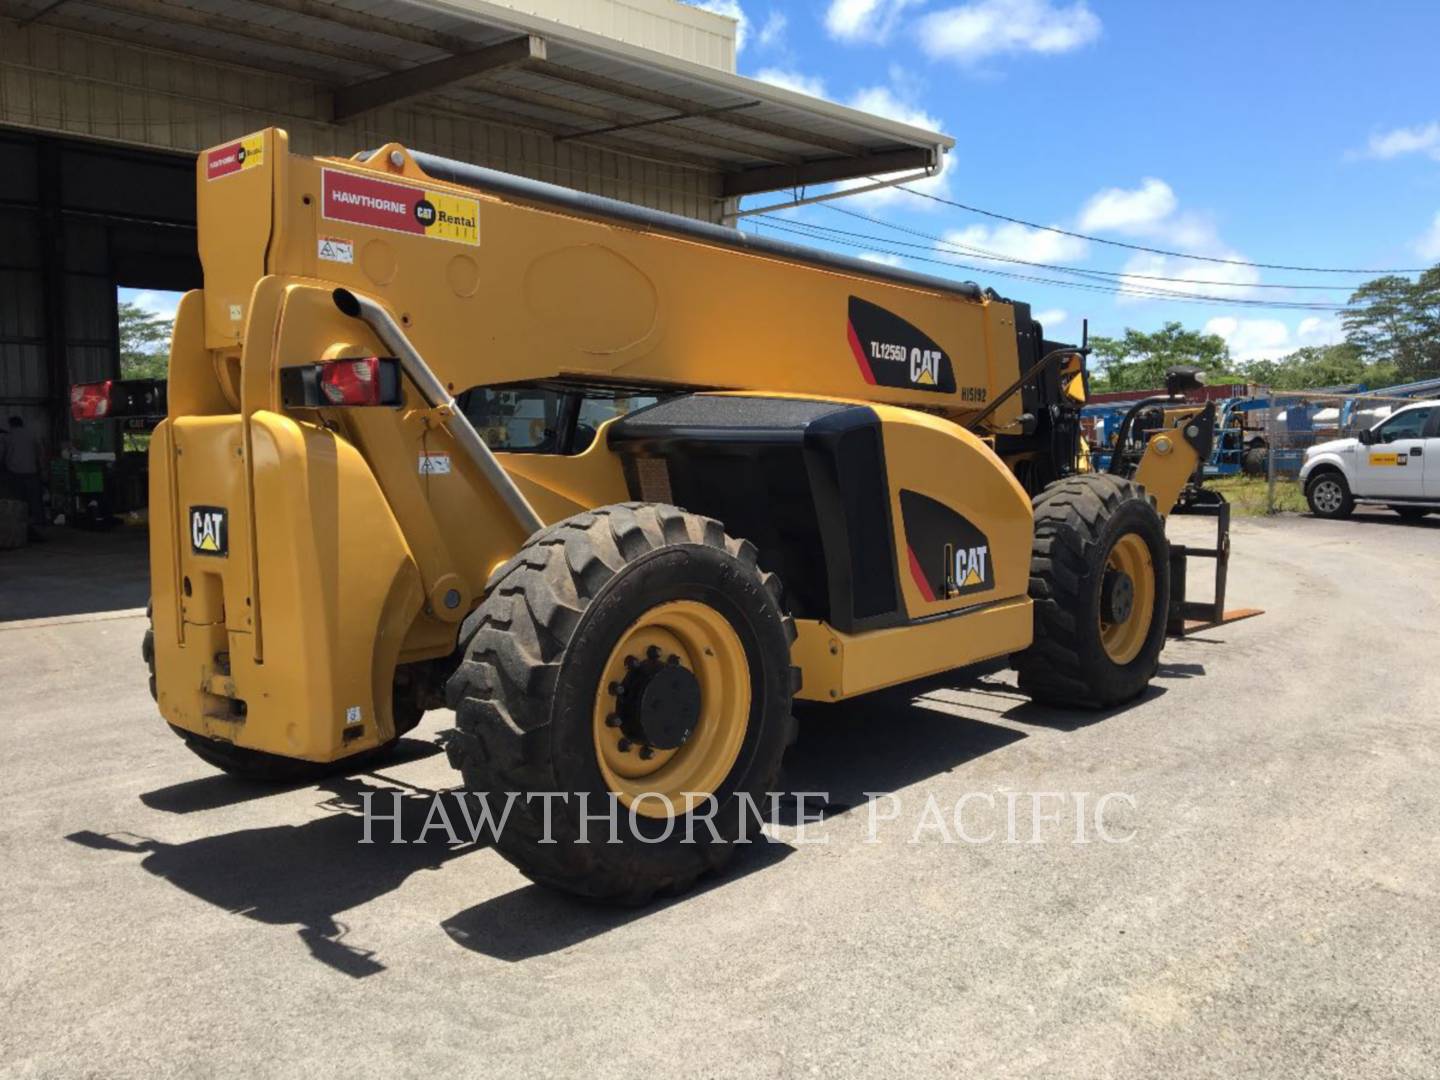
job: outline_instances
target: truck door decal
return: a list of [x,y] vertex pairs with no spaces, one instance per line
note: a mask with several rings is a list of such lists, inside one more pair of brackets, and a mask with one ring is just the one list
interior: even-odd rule
[[935,342],[922,331],[893,313],[866,300],[851,295],[848,306],[848,342],[866,384],[951,394],[955,393],[955,380],[950,360]]

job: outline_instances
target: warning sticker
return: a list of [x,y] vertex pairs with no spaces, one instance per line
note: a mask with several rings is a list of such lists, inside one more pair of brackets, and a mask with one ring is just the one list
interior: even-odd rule
[[422,453],[419,457],[419,474],[424,475],[448,475],[451,471],[451,460],[449,454],[439,453]]
[[338,263],[353,264],[354,260],[354,251],[353,244],[350,240],[332,237],[319,237],[317,254],[319,259]]
[[479,245],[479,204],[476,200],[325,168],[323,172],[322,214],[324,218],[473,245]]
[[207,180],[213,180],[260,165],[263,161],[263,134],[254,134],[222,147],[207,151],[206,170]]

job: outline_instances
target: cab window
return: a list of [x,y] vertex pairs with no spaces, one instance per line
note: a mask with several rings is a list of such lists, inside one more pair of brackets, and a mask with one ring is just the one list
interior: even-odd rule
[[489,447],[496,452],[560,454],[581,454],[593,443],[597,430],[606,420],[655,403],[657,397],[607,389],[561,390],[531,386],[475,387],[460,396],[459,406]]
[[1392,417],[1381,425],[1377,430],[1377,442],[1387,443],[1402,439],[1418,438],[1422,436],[1432,408],[1428,406],[1407,410]]

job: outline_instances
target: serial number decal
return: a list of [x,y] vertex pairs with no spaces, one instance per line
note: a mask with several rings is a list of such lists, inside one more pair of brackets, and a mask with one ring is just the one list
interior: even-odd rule
[[956,388],[950,360],[939,346],[922,331],[897,315],[871,302],[853,296],[849,298],[847,333],[851,351],[866,384],[953,394]]
[[479,202],[473,199],[325,168],[322,178],[322,216],[327,219],[472,245],[479,245]]

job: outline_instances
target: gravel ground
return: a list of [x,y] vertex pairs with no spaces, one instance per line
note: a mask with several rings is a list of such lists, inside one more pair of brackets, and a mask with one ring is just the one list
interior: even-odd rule
[[[1435,724],[1440,685],[1440,518],[1415,527],[1378,512],[1343,524],[1293,517],[1236,522],[1230,601],[1267,614],[1170,645],[1151,694],[1127,709],[1096,716],[1027,705],[1004,674],[861,703],[804,725],[785,777],[789,790],[828,792],[824,820],[745,851],[727,876],[683,898],[637,911],[595,910],[530,885],[491,851],[445,843],[361,846],[363,796],[402,793],[407,835],[416,836],[432,795],[456,782],[432,741],[451,716],[432,712],[395,766],[289,790],[256,789],[211,773],[155,717],[138,654],[144,619],[132,612],[0,623],[0,935],[0,1072],[7,1076],[804,1076],[1435,1076],[1440,1073],[1440,802]],[[963,824],[972,836],[997,829],[990,843],[960,842],[948,818],[968,793]],[[881,801],[872,844],[865,791],[897,795]],[[1204,523],[1180,520],[1171,533],[1192,534]],[[1006,842],[1012,796],[1018,842]]]

